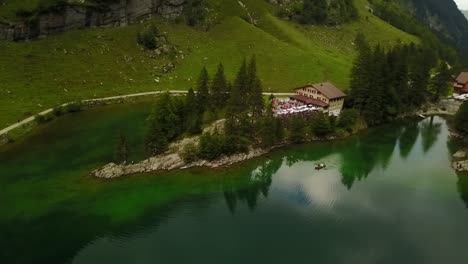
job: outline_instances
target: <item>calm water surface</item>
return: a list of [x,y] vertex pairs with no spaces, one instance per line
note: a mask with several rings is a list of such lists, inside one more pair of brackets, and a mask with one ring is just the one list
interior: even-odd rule
[[[0,263],[468,263],[468,175],[456,175],[449,166],[452,149],[444,119],[436,118],[381,127],[345,141],[297,146],[277,151],[267,156],[221,170],[207,170],[199,169],[161,174],[133,176],[112,181],[97,180],[87,175],[91,170],[111,159],[113,146],[120,130],[126,133],[132,143],[132,160],[142,158],[141,142],[144,131],[142,125],[150,107],[145,104],[134,106],[114,106],[67,116],[48,125],[26,140],[0,150]],[[326,170],[314,171],[315,162],[325,162],[328,166]]]

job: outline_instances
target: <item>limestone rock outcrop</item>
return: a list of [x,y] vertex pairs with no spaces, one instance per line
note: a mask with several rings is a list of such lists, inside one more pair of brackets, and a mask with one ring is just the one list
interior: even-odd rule
[[159,16],[167,18],[175,18],[181,15],[185,6],[186,0],[117,0],[100,7],[75,4],[68,4],[63,7],[52,10],[39,14],[36,20],[25,22],[6,22],[0,23],[0,40],[8,40],[12,41],[32,39],[70,30],[97,27],[110,27],[123,26],[136,21],[154,16]]
[[113,163],[108,164],[101,168],[92,172],[95,177],[109,179],[116,178],[127,175],[132,175],[140,173],[145,173],[157,171],[167,171],[177,169],[184,169],[196,167],[218,168],[231,165],[235,163],[247,160],[266,154],[269,150],[251,148],[247,153],[241,153],[229,156],[225,156],[213,161],[199,160],[188,164],[176,153],[170,153],[156,156],[135,164],[121,165]]

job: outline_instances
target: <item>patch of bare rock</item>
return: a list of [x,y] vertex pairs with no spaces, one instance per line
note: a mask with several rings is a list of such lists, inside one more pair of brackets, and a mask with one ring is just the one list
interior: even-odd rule
[[453,158],[454,160],[452,164],[453,169],[459,172],[463,172],[468,171],[468,158],[467,160],[468,154],[466,150],[460,150],[453,154]]
[[231,165],[235,163],[251,159],[267,153],[267,150],[252,148],[246,153],[241,153],[229,156],[224,156],[214,161],[200,160],[191,163],[187,163],[182,159],[178,153],[169,153],[153,157],[150,158],[138,163],[125,165],[125,164],[120,165],[113,163],[108,164],[92,173],[95,177],[109,179],[116,178],[127,175],[132,175],[140,173],[145,173],[157,171],[167,171],[177,169],[184,169],[196,167],[200,167],[217,168]]

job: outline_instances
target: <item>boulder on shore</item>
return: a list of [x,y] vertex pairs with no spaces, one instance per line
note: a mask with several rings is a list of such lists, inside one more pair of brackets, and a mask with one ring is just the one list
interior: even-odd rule
[[463,172],[468,171],[468,160],[465,160],[461,161],[456,161],[452,163],[452,167],[458,172]]
[[467,155],[466,151],[462,150],[460,150],[456,152],[453,156],[453,158],[460,159],[465,158]]
[[468,160],[466,160],[466,159],[468,155],[467,151],[463,150],[460,150],[453,154],[454,161],[455,160],[452,164],[453,169],[457,171],[457,172],[461,172],[468,171]]

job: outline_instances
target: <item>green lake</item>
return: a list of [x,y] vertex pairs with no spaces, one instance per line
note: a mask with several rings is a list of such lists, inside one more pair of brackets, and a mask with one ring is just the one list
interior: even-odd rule
[[[445,119],[439,117],[379,127],[342,141],[294,146],[279,150],[260,158],[217,170],[197,169],[134,176],[108,181],[89,177],[89,172],[112,159],[114,144],[121,130],[131,141],[131,159],[136,160],[143,158],[142,143],[145,119],[149,112],[150,103],[110,106],[68,115],[43,126],[26,139],[0,149],[0,263],[289,263],[468,263],[468,175],[457,175],[450,166],[453,149]],[[318,162],[327,163],[327,170],[315,171],[313,165]]]

